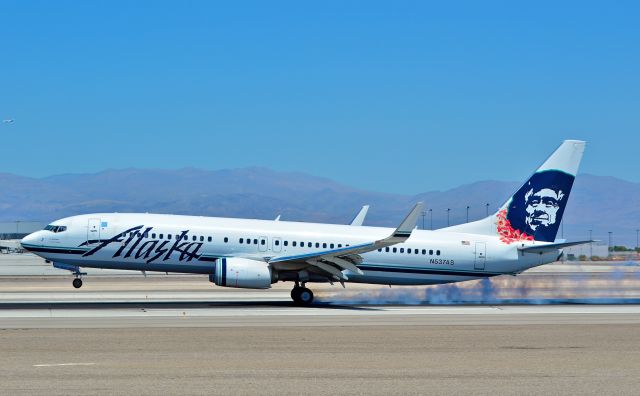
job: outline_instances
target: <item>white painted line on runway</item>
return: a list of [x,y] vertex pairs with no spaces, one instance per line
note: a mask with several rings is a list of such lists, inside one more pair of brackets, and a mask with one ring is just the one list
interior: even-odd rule
[[489,315],[507,316],[512,315],[529,315],[533,316],[542,314],[571,315],[595,314],[600,315],[623,314],[640,315],[640,305],[618,306],[588,306],[464,306],[432,307],[428,306],[412,307],[352,307],[361,309],[305,308],[292,307],[240,308],[196,308],[178,309],[172,308],[164,309],[160,308],[146,309],[133,308],[81,309],[32,309],[0,310],[0,318],[95,318],[108,317],[112,318],[123,317],[213,317],[224,318],[257,317],[340,317],[418,316],[439,315],[455,316],[468,315],[474,316]]
[[214,292],[205,291],[203,292],[158,292],[152,291],[150,292],[16,292],[6,293],[0,292],[0,299],[3,303],[24,302],[90,302],[112,302],[165,301],[196,300],[204,302],[210,301],[212,302],[238,300],[290,300],[290,292],[246,292],[242,293]]
[[97,364],[95,363],[58,363],[56,364],[36,364],[32,366],[35,367],[48,367],[67,366],[91,366]]

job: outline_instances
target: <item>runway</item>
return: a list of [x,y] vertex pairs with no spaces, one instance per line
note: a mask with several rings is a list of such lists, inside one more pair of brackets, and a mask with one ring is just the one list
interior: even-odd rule
[[291,307],[287,304],[252,304],[222,303],[205,306],[190,303],[172,304],[108,304],[100,306],[64,305],[53,304],[48,307],[30,307],[26,309],[5,309],[0,312],[0,322],[3,329],[75,328],[82,329],[172,327],[293,327],[398,326],[417,325],[422,326],[479,325],[618,324],[640,324],[640,306],[492,306],[420,307],[323,306],[308,308]]
[[[14,395],[125,394],[155,395],[162,394],[198,395],[205,394],[271,395],[328,394],[362,395],[455,394],[513,395],[530,394],[636,394],[640,383],[640,328],[638,324],[604,323],[615,318],[613,313],[591,313],[594,317],[578,321],[576,314],[556,312],[574,324],[553,323],[535,324],[528,323],[474,324],[461,323],[446,325],[434,315],[423,315],[418,318],[436,320],[429,325],[407,322],[409,316],[386,314],[398,320],[392,325],[382,325],[370,320],[376,317],[348,315],[347,326],[338,325],[345,317],[331,316],[329,326],[291,326],[304,316],[295,315],[281,322],[283,317],[261,315],[259,322],[219,327],[210,325],[215,317],[209,317],[206,326],[199,327],[201,318],[186,318],[187,327],[180,327],[176,321],[150,316],[134,326],[122,326],[132,318],[112,317],[121,326],[109,327],[107,318],[97,326],[88,318],[83,318],[82,328],[20,328],[0,330],[0,394]],[[459,317],[483,316],[474,307],[475,314],[458,311]],[[597,316],[603,323],[589,324]]]
[[[149,395],[166,394],[274,394],[283,395],[314,394],[385,395],[432,394],[636,394],[640,386],[640,305],[633,303],[639,294],[636,272],[629,270],[613,276],[594,270],[581,275],[538,272],[519,279],[497,280],[490,285],[472,284],[430,295],[422,288],[389,289],[384,287],[313,285],[319,302],[311,307],[295,307],[290,301],[288,284],[280,284],[270,290],[260,291],[216,288],[204,277],[182,276],[88,276],[82,289],[72,289],[69,276],[0,277],[0,395],[134,394]],[[599,304],[581,304],[584,296],[598,296]],[[603,304],[613,296],[625,304]],[[428,303],[435,295],[442,304]]]
[[[584,294],[575,294],[575,285],[567,280],[557,283],[551,298],[541,299],[550,293],[549,279],[563,279],[563,275],[533,274],[523,277],[529,286],[527,293],[532,297],[527,304],[522,303],[521,286],[513,287],[511,279],[493,281],[492,295],[486,296],[486,287],[478,282],[456,287],[457,295],[467,296],[469,303],[447,301],[437,304],[416,300],[418,295],[424,297],[425,291],[448,289],[447,285],[434,288],[398,288],[364,285],[348,285],[348,289],[327,285],[313,285],[318,302],[309,307],[297,307],[290,301],[290,284],[278,284],[268,290],[249,290],[214,287],[204,276],[125,277],[102,276],[88,277],[81,289],[71,288],[69,277],[0,277],[0,322],[3,328],[118,328],[157,327],[328,326],[400,326],[408,324],[429,326],[443,325],[568,324],[597,324],[602,323],[635,324],[640,323],[640,307],[638,293],[640,283],[621,277],[613,289],[625,304],[606,304],[613,296],[607,295],[597,304],[583,304]],[[587,292],[595,295],[603,289],[601,275],[580,282],[581,292],[588,286]]]

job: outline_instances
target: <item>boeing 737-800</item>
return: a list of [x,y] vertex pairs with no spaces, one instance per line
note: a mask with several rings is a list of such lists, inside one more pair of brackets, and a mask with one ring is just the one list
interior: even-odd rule
[[432,231],[416,229],[416,221],[424,206],[418,202],[396,229],[391,228],[264,220],[130,213],[97,213],[63,218],[52,223],[43,230],[30,234],[21,241],[23,247],[58,266],[75,272],[74,287],[81,287],[81,267],[205,274],[216,285],[225,287],[266,289],[276,282],[289,281],[295,283],[291,295],[295,303],[307,305],[313,301],[313,292],[305,286],[312,282],[347,282],[393,285],[426,285],[457,282],[506,274],[517,274],[530,268],[555,261],[561,254],[564,247],[589,241],[569,242],[555,239],[585,147],[583,141],[567,140],[557,149],[496,213],[481,220]]

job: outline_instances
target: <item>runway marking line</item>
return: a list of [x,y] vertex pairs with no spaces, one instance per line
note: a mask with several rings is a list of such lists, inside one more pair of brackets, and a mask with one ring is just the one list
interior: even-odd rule
[[32,366],[35,367],[48,367],[67,366],[91,366],[97,364],[95,363],[58,363],[56,364],[36,364]]

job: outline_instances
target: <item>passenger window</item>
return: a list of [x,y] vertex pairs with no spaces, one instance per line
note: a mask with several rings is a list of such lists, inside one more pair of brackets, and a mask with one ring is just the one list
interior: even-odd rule
[[422,255],[426,255],[426,249],[422,249]]
[[288,241],[285,240],[284,242],[284,246],[288,246]]
[[261,245],[265,245],[266,244],[266,240],[265,239],[261,239]]
[[246,244],[251,244],[251,239],[249,238],[246,239]]
[[200,242],[203,242],[204,240],[204,236],[200,236]]
[[296,241],[292,241],[292,246],[295,247],[297,246],[297,242]]
[[440,253],[440,250],[437,250],[436,252],[436,256],[437,254],[439,257]]
[[320,244],[316,242],[315,247],[318,248],[320,247]]
[[323,249],[324,247],[326,250],[327,247],[327,243],[323,243],[322,247],[323,245]]
[[389,252],[390,250],[389,246],[388,248],[387,246],[385,249],[385,252]]
[[312,242],[308,242],[308,247],[311,248],[312,246]]
[[168,234],[167,237],[168,240],[171,240],[172,239],[172,235],[170,234]]
[[400,248],[400,253],[404,253],[404,248]]
[[379,250],[378,248],[378,252],[382,252],[382,251],[381,247]]
[[243,238],[239,238],[239,242],[241,245],[244,241],[244,239]]
[[197,236],[193,235],[195,236],[192,236],[192,241],[196,241],[197,240]]
[[342,248],[342,244],[338,244],[338,248]]
[[395,248],[392,249],[394,254],[395,253],[397,252],[397,248],[393,247]]
[[429,255],[433,255],[433,250],[429,250]]
[[279,240],[275,240],[275,245],[278,246],[279,246],[280,242]]
[[228,243],[228,237],[225,237],[224,239],[224,243]]
[[210,235],[207,239],[208,242],[212,242],[212,238]]
[[153,239],[157,238],[156,237],[156,235],[157,234],[153,233],[151,234]]
[[414,252],[415,254],[419,254],[419,249],[415,249]]
[[253,243],[257,245],[258,244],[258,240],[257,239],[253,239]]
[[332,242],[330,245],[331,250],[332,249],[334,249],[334,245]]
[[410,248],[408,248],[407,251],[408,254],[411,254],[412,253],[412,249]]

